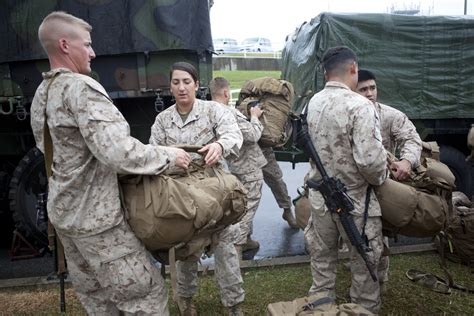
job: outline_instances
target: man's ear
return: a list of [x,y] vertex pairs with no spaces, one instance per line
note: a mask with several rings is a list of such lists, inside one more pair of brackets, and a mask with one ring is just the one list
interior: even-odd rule
[[69,51],[69,45],[66,39],[65,38],[61,38],[58,40],[59,44],[59,49],[64,53],[68,53]]
[[350,70],[351,74],[358,73],[358,66],[356,62],[354,62],[356,61],[352,62],[350,66]]
[[224,92],[224,96],[226,99],[230,99],[230,90],[228,89],[224,89],[223,92]]
[[196,86],[195,91],[198,91],[199,87],[199,80],[196,81]]

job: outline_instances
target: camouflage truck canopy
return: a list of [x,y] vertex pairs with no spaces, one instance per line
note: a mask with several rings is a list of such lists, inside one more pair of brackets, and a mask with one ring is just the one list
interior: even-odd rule
[[474,118],[474,16],[409,16],[385,14],[341,14],[323,13],[302,25],[294,33],[288,36],[283,52],[282,67],[282,77],[294,84],[296,96],[294,109],[300,112],[312,95],[324,87],[323,71],[320,62],[325,51],[330,47],[344,45],[354,50],[359,58],[359,67],[372,71],[377,78],[378,94],[379,101],[395,107],[404,112],[412,119],[429,119]]
[[209,17],[208,0],[145,0],[123,1],[101,0],[51,0],[47,1],[27,0],[3,0],[0,12],[0,42],[2,46],[0,53],[0,63],[6,62],[39,59],[47,58],[37,38],[38,27],[44,17],[52,11],[59,10],[65,11],[83,19],[92,25],[93,29],[92,34],[93,46],[97,56],[144,52],[185,49],[200,52],[212,49],[212,41]]

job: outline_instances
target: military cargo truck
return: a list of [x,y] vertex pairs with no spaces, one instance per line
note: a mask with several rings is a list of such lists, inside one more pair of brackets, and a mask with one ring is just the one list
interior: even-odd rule
[[97,56],[92,62],[93,76],[103,85],[131,126],[131,134],[143,142],[148,143],[151,126],[157,113],[173,103],[172,96],[169,90],[169,68],[175,61],[186,61],[195,65],[200,74],[201,96],[206,97],[206,87],[212,76],[212,42],[208,0],[136,0],[132,1],[90,0],[3,0],[0,12],[0,119],[0,215],[2,224],[2,244],[11,239],[14,223],[23,236],[40,245],[46,243],[46,232],[38,228],[36,211],[39,193],[46,191],[46,179],[42,154],[36,149],[30,126],[29,108],[36,89],[42,80],[41,73],[49,69],[49,64],[37,38],[37,29],[43,18],[52,11],[62,10],[84,19],[92,25],[92,43]]
[[325,83],[321,62],[324,52],[330,47],[344,45],[353,49],[359,57],[359,67],[372,71],[377,78],[378,100],[382,103],[392,106],[407,114],[414,123],[423,141],[437,141],[441,146],[440,156],[442,161],[450,167],[456,177],[457,189],[472,197],[474,189],[474,170],[464,159],[469,152],[467,145],[467,135],[474,118],[474,16],[410,16],[386,14],[342,14],[322,13],[307,23],[303,23],[294,33],[288,36],[282,55],[282,78],[293,83],[295,90],[295,111],[300,112],[314,94],[323,89]]

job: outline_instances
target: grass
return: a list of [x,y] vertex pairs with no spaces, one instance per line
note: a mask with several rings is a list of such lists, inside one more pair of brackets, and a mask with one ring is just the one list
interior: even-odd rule
[[[450,295],[436,293],[412,282],[405,277],[405,273],[408,269],[413,268],[443,276],[438,264],[438,256],[434,253],[395,255],[391,257],[390,279],[387,290],[382,297],[382,309],[380,315],[474,315],[474,295],[454,290]],[[243,271],[244,285],[246,292],[246,298],[242,307],[246,315],[265,315],[267,304],[279,301],[290,301],[296,298],[305,296],[311,284],[311,278],[309,264],[290,266],[281,266],[253,269]],[[50,286],[40,288],[0,289],[0,315],[59,315],[59,299],[58,286]],[[218,291],[212,276],[204,275],[199,278],[199,291],[195,298],[198,311],[202,315],[225,315],[225,310],[221,305]],[[458,284],[474,287],[474,272],[465,266],[448,262],[449,269]],[[338,303],[349,302],[348,292],[350,285],[350,274],[344,266],[340,264],[336,290]],[[76,297],[72,288],[68,287],[66,294],[66,307],[68,315],[86,315],[84,311]],[[177,315],[176,307],[171,302],[170,292],[170,315]],[[169,278],[167,284],[169,288]]]
[[273,77],[279,79],[281,75],[281,71],[213,71],[213,77],[224,77],[229,81],[230,85],[230,89],[240,89],[247,80],[255,79],[262,77]]

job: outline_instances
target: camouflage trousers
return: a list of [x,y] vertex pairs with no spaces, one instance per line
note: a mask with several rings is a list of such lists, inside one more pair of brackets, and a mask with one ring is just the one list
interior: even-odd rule
[[261,170],[259,170],[260,176],[255,181],[255,178],[250,181],[243,176],[238,176],[239,179],[248,191],[247,198],[247,206],[246,213],[239,223],[240,225],[240,234],[236,242],[237,245],[241,245],[246,243],[247,237],[253,233],[253,221],[261,199],[263,182],[263,178]]
[[283,174],[281,169],[276,159],[273,149],[270,147],[261,148],[264,155],[267,161],[267,163],[262,170],[265,183],[269,186],[276,200],[279,207],[283,209],[291,209],[292,205],[291,197],[289,196],[288,191],[286,184],[283,180]]
[[57,232],[64,247],[68,270],[76,293],[85,309],[89,315],[119,315],[120,310],[122,314],[147,315],[169,315],[167,304],[168,298],[164,281],[156,267],[152,264],[151,257],[142,244],[136,237],[127,223],[123,221],[119,225],[97,235],[78,238],[67,237]]
[[[350,251],[350,268],[352,276],[352,281],[350,291],[350,296],[353,303],[359,304],[373,313],[377,314],[379,312],[381,305],[379,282],[373,281],[362,258],[351,244],[346,235],[337,214],[325,213],[316,215],[313,209],[309,223],[305,230],[305,240],[307,248],[310,253],[311,260],[312,285],[309,291],[309,295],[321,292],[327,292],[335,298],[335,293],[336,273],[338,254],[338,244],[339,236],[342,236]],[[365,227],[365,231],[372,251],[367,253],[370,262],[372,263],[373,267],[377,267],[382,253],[383,247],[382,226],[381,217],[369,217]],[[361,231],[363,226],[363,216],[353,216],[356,227]]]
[[[243,280],[241,276],[239,258],[236,250],[234,244],[239,233],[239,224],[228,227],[220,233],[219,241],[214,251],[215,265],[215,276],[220,293],[222,304],[226,307],[233,306],[244,301],[245,296],[245,292],[242,286]],[[198,290],[197,280],[198,274],[198,262],[177,261],[177,292],[180,297],[192,297]]]

